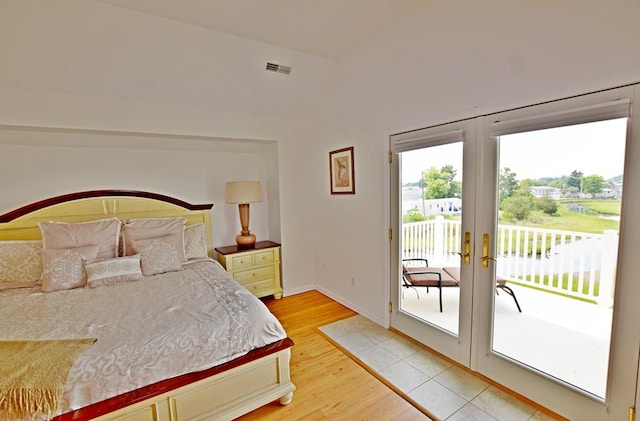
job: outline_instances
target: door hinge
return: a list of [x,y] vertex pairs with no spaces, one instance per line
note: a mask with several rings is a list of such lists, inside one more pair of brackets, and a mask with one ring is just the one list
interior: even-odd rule
[[392,159],[393,155],[391,150],[389,150],[388,153],[388,163],[390,164],[392,163]]
[[390,314],[392,313],[393,309],[393,304],[391,301],[387,304],[390,306],[388,308],[390,309],[388,310]]
[[388,235],[389,241],[392,241],[393,237],[393,235],[392,237],[393,232],[391,228],[389,228]]
[[629,410],[629,421],[635,421],[635,407],[630,407]]

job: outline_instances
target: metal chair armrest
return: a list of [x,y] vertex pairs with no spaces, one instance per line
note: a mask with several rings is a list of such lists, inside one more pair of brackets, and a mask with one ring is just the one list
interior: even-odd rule
[[425,258],[406,258],[401,260],[404,262],[413,261],[419,261],[424,262],[428,267],[428,260]]

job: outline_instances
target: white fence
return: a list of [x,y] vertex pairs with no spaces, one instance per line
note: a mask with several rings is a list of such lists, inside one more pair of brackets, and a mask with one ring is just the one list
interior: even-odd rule
[[[595,234],[504,225],[498,225],[496,273],[512,282],[596,302],[601,305],[610,306],[612,302],[618,244],[618,233],[610,229],[603,234]],[[433,220],[403,224],[402,251],[402,258],[428,258],[430,266],[444,266],[459,265],[461,260],[459,254],[462,242],[461,224],[459,220],[445,220],[441,215]],[[479,261],[479,255],[476,251],[476,261]]]

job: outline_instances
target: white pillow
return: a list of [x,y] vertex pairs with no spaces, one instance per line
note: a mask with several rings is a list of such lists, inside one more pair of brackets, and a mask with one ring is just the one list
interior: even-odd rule
[[39,225],[42,236],[42,241],[43,249],[58,249],[75,248],[90,245],[99,245],[98,258],[102,259],[107,258],[113,258],[118,256],[118,247],[121,223],[119,219],[115,218],[104,219],[77,223],[57,222],[40,222]]
[[179,257],[183,262],[184,258],[184,225],[187,219],[180,217],[171,217],[167,218],[144,218],[125,220],[123,227],[123,255],[132,255],[137,253],[132,247],[132,243],[139,240],[152,239],[169,235],[174,235],[179,236]]
[[107,286],[127,282],[142,280],[143,276],[141,269],[140,258],[140,254],[110,259],[100,260],[84,263],[85,270],[87,274],[87,287],[93,288],[101,286]]
[[43,265],[41,290],[44,292],[50,292],[86,286],[87,278],[83,263],[88,260],[95,260],[98,254],[99,249],[99,245],[91,245],[82,247],[62,249],[43,249],[42,254]]
[[20,283],[39,282],[42,271],[42,241],[0,241],[0,282],[7,283]]
[[186,226],[184,230],[184,254],[186,260],[200,258],[204,258],[208,257],[207,243],[206,243],[204,222]]
[[183,233],[177,235],[173,234],[155,238],[143,239],[135,241],[130,246],[136,254],[140,254],[140,263],[143,275],[148,276],[169,272],[182,270],[182,265],[184,258]]

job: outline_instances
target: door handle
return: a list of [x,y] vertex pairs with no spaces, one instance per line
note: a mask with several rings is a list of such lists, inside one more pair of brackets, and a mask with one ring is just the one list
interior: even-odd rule
[[488,252],[489,254],[489,234],[485,233],[484,235],[483,233],[483,252],[481,258],[480,258],[482,265],[483,268],[488,268],[489,264],[489,260],[497,261],[494,257],[489,257]]
[[465,237],[463,245],[463,248],[464,252],[462,253],[457,252],[463,259],[464,264],[470,264],[471,260],[470,249],[471,251],[471,236],[470,232],[465,232]]

